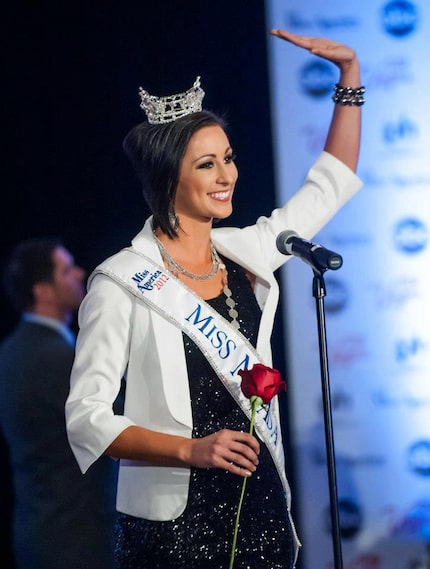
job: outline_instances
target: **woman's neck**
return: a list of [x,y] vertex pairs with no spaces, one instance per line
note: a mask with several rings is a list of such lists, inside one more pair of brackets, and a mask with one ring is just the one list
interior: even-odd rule
[[201,263],[207,263],[211,261],[211,225],[197,225],[185,227],[179,226],[177,238],[171,238],[159,229],[154,232],[172,257],[179,261],[182,259],[184,262]]

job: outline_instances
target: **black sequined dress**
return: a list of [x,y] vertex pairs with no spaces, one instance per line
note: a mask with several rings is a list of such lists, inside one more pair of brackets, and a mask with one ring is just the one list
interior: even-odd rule
[[[219,469],[200,469],[192,468],[188,502],[184,513],[176,520],[161,522],[149,521],[121,514],[117,524],[116,556],[118,569],[228,569],[236,514],[243,478]],[[260,441],[261,447],[257,471],[247,480],[246,491],[242,507],[235,559],[234,569],[289,569],[293,567],[294,549],[292,529],[288,518],[284,491],[271,456],[265,445]],[[184,333],[184,344],[189,375],[194,429],[193,438],[203,437],[224,428],[249,432],[249,421],[222,383],[196,345]],[[238,305],[240,330],[255,347],[261,314],[250,285],[242,268],[228,260],[224,259],[227,267],[229,286]],[[229,321],[224,294],[207,302]]]

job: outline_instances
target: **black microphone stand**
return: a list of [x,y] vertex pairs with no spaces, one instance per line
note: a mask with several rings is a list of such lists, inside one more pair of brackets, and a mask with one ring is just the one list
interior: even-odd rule
[[313,244],[297,236],[294,231],[287,230],[280,233],[275,241],[279,251],[284,254],[297,256],[310,266],[314,272],[313,287],[313,295],[316,300],[321,376],[326,448],[330,498],[332,535],[334,558],[334,569],[343,569],[341,542],[341,537],[338,508],[337,488],[334,445],[330,393],[326,333],[324,303],[326,292],[323,274],[327,269],[336,270],[342,266],[343,261],[341,256],[318,245]]
[[339,519],[334,443],[329,376],[324,301],[326,294],[325,284],[323,274],[328,269],[318,265],[310,263],[314,273],[313,282],[313,295],[316,300],[320,362],[324,419],[326,449],[331,511],[331,520],[334,562],[335,569],[343,569],[341,535]]

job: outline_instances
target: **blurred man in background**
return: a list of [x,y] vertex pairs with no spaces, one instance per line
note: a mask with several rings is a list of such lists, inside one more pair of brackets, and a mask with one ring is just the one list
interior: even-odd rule
[[113,530],[115,511],[116,464],[113,460],[103,456],[86,474],[82,475],[69,446],[65,427],[64,406],[69,390],[69,378],[74,356],[74,336],[71,325],[84,294],[85,271],[75,264],[73,257],[60,241],[52,239],[32,239],[19,244],[12,253],[4,271],[3,280],[5,293],[20,316],[16,329],[0,344],[0,435],[7,444],[13,488],[13,552],[17,569],[106,569],[113,567]]

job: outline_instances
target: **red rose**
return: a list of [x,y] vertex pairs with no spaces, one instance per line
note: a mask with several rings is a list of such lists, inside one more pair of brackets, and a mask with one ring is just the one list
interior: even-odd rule
[[[261,364],[256,363],[251,370],[245,369],[238,372],[242,379],[241,385],[241,389],[244,395],[250,400],[251,406],[251,416],[249,433],[253,435],[254,424],[257,407],[270,402],[274,396],[282,390],[286,390],[286,382],[282,381],[279,371]],[[246,486],[247,478],[244,476],[242,487],[236,518],[230,560],[229,569],[233,569],[239,525],[240,515]]]
[[252,397],[260,397],[265,405],[269,403],[273,397],[281,391],[286,389],[286,382],[282,380],[279,371],[259,363],[256,363],[251,370],[245,369],[238,372],[242,378],[241,387],[243,394],[249,399]]

